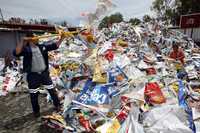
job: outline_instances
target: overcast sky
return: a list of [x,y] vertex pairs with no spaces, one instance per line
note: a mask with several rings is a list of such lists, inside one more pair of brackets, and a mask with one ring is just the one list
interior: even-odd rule
[[[97,0],[0,0],[0,7],[2,10],[4,17],[7,18],[12,16],[16,16],[21,17],[26,19],[35,18],[39,19],[40,18],[45,18],[53,20],[67,20],[68,22],[78,24],[81,19],[81,15],[80,14],[84,12],[94,12],[96,7],[96,4]],[[153,0],[112,0],[113,2],[117,7],[113,12],[121,12],[124,16],[126,18],[134,17],[138,17],[140,18],[145,14],[151,14],[153,13],[149,10]]]

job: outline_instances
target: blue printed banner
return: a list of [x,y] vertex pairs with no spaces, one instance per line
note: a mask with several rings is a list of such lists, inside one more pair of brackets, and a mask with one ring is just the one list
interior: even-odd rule
[[192,110],[188,105],[186,101],[186,94],[187,96],[186,91],[184,84],[182,80],[179,80],[179,89],[178,96],[179,104],[183,109],[184,107],[185,111],[188,115],[188,119],[190,128],[192,129],[193,133],[196,133],[196,128],[195,124],[193,120],[193,115]]

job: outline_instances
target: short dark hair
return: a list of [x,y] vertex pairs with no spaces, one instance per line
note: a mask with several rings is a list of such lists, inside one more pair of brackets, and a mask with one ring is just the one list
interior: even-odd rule
[[173,43],[172,47],[175,48],[179,48],[180,43],[176,42],[177,43]]
[[34,37],[34,33],[32,31],[28,31],[26,34],[26,37]]

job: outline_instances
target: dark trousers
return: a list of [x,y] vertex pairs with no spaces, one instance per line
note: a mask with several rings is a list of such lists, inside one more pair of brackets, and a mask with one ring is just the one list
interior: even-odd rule
[[56,93],[55,89],[53,88],[53,84],[51,79],[49,75],[49,71],[45,71],[41,73],[37,73],[33,72],[27,74],[27,78],[28,86],[30,91],[30,95],[32,107],[34,113],[39,113],[40,109],[40,107],[38,101],[38,96],[39,92],[33,90],[39,89],[38,88],[42,85],[43,85],[47,87],[46,89],[47,89],[53,101],[53,103],[55,107],[59,107],[60,106],[60,102]]
[[[40,111],[40,107],[38,101],[38,97],[39,93],[30,93],[31,102],[33,111],[35,113],[39,113]],[[60,106],[60,102],[56,93],[54,89],[48,89],[48,91],[53,101],[53,103],[55,107],[59,107]]]

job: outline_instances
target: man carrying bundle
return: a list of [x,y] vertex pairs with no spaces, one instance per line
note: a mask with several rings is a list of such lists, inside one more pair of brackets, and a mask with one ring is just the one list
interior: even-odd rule
[[55,90],[51,79],[49,75],[49,69],[48,52],[54,50],[58,49],[64,38],[63,34],[61,36],[57,43],[53,43],[48,45],[43,45],[45,44],[38,45],[38,39],[34,37],[32,32],[29,33],[28,33],[26,38],[24,38],[21,44],[17,45],[16,49],[13,52],[13,56],[18,57],[23,56],[23,71],[28,74],[27,75],[27,80],[30,93],[31,102],[33,111],[35,117],[39,117],[40,115],[40,107],[38,101],[39,88],[42,84],[46,90],[47,89],[53,101],[54,107],[55,105],[56,110],[60,110],[60,102],[57,95]]

